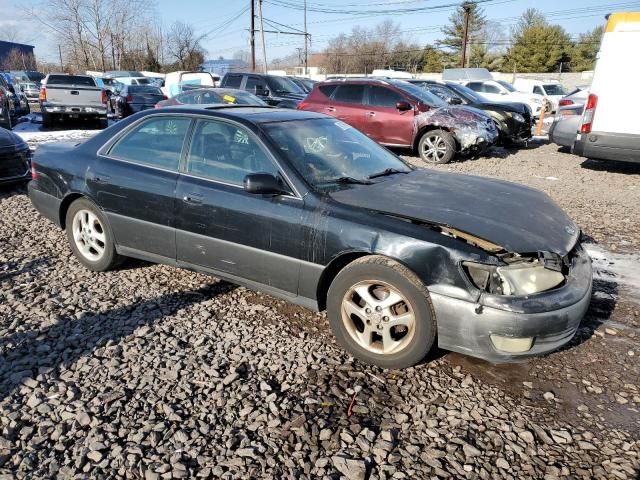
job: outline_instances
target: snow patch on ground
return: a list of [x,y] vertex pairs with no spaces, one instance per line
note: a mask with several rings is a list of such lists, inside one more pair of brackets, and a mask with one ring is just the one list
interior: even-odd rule
[[585,248],[592,260],[594,279],[617,283],[628,288],[632,296],[640,299],[640,254],[623,254],[608,251],[594,244],[585,244]]
[[59,141],[63,142],[68,141],[85,139],[92,136],[101,131],[96,129],[89,130],[85,129],[72,129],[68,130],[60,129],[41,131],[42,127],[42,120],[40,114],[33,113],[21,118],[20,122],[14,126],[13,131],[18,135],[33,148],[39,144]]

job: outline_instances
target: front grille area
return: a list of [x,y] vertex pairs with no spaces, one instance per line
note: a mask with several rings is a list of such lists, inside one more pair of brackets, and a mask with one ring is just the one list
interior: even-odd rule
[[31,154],[29,149],[23,149],[25,150],[4,153],[0,153],[0,181],[6,179],[17,178],[25,176],[30,172],[30,164]]

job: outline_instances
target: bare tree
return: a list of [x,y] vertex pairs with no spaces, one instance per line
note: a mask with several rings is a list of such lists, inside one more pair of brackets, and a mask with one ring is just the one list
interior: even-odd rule
[[171,25],[167,38],[167,50],[170,56],[175,59],[179,69],[184,70],[196,70],[204,60],[204,50],[201,44],[202,37],[197,36],[192,26],[178,21]]
[[8,54],[0,64],[0,69],[11,70],[35,70],[36,64],[33,53],[26,54],[16,48],[10,50]]

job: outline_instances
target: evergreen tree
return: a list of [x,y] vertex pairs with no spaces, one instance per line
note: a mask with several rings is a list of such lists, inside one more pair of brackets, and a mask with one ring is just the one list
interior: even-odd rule
[[592,31],[580,34],[574,46],[571,57],[571,62],[572,70],[577,71],[593,70],[595,66],[596,57],[599,49],[603,33],[603,27],[600,26],[593,29]]
[[453,56],[460,57],[462,47],[464,32],[464,11],[465,7],[469,7],[469,17],[467,33],[468,41],[469,46],[475,43],[484,41],[484,28],[486,24],[486,20],[483,10],[477,3],[471,2],[467,2],[459,5],[449,18],[449,24],[442,29],[445,38],[437,43],[441,46],[448,48]]
[[563,72],[569,70],[569,63],[572,46],[569,36],[561,26],[548,24],[542,14],[534,9],[528,9],[522,16],[520,21],[512,33],[511,46],[507,52],[505,66],[509,70],[521,72],[553,72],[559,70],[561,63]]
[[430,45],[428,45],[423,49],[422,64],[422,68],[423,72],[434,73],[439,73],[443,71],[444,65],[444,53]]

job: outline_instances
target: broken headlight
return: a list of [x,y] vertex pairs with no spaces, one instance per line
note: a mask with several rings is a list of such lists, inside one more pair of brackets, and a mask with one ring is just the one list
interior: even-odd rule
[[495,266],[470,262],[463,262],[463,267],[472,283],[480,290],[499,295],[527,295],[542,292],[558,286],[564,282],[564,275],[559,271],[546,268],[542,262],[536,261],[525,261],[503,266]]

